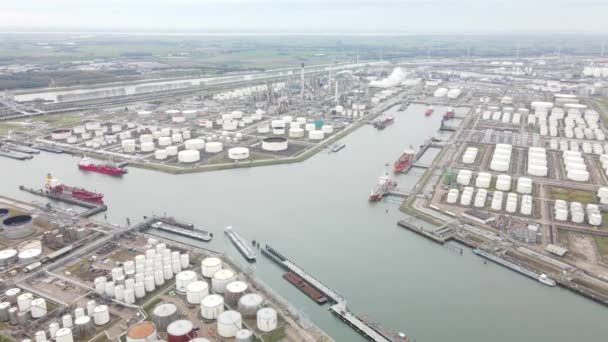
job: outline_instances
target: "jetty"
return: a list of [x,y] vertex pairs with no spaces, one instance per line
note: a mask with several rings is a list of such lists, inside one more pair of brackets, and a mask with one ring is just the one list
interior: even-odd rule
[[84,201],[76,199],[71,197],[65,196],[58,194],[53,194],[43,189],[36,189],[30,188],[20,185],[19,188],[21,190],[32,194],[51,199],[89,209],[77,215],[81,217],[87,218],[105,211],[107,210],[107,206],[104,204],[97,204]]
[[199,230],[192,228],[181,227],[177,224],[166,221],[161,218],[156,218],[156,222],[149,225],[152,229],[153,228],[183,236],[190,238],[207,242],[212,240],[213,236],[212,234],[208,232],[203,230]]
[[232,229],[232,227],[226,227],[225,233],[229,238],[233,244],[242,255],[250,262],[254,262],[256,259],[256,255],[253,249],[247,244],[245,240]]
[[348,309],[346,299],[337,292],[325,284],[288,259],[283,255],[267,244],[261,253],[276,263],[282,268],[295,275],[327,299],[332,304],[329,308],[330,312],[358,333],[370,341],[381,342],[392,342],[391,338],[382,334],[369,324],[369,321],[364,321],[352,313]]

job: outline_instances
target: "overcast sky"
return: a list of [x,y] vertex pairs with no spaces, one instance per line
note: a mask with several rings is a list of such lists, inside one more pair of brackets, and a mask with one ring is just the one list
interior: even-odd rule
[[338,0],[2,0],[0,12],[0,29],[4,31],[17,30],[61,30],[187,32],[254,32],[283,33],[287,32],[348,33],[366,32],[371,33],[445,32],[452,31],[460,33],[489,31],[500,32],[511,31],[608,32],[608,0]]

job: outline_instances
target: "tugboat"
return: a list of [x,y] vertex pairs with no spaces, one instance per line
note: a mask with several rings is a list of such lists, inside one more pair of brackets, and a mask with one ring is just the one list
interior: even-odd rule
[[410,168],[413,163],[416,152],[410,147],[404,151],[397,161],[394,162],[393,169],[394,173],[398,173],[406,171]]
[[446,121],[450,119],[454,118],[455,114],[453,107],[449,107],[446,111],[443,117],[443,120]]
[[385,116],[385,117],[381,119],[374,122],[373,124],[375,128],[379,129],[383,129],[390,125],[394,123],[394,117],[392,116]]
[[425,116],[429,116],[433,114],[434,111],[434,107],[433,106],[429,106],[425,112]]
[[396,184],[387,174],[380,177],[376,186],[372,190],[369,197],[369,201],[372,202],[380,201],[391,189],[395,188]]
[[60,180],[53,178],[49,172],[46,179],[46,189],[50,194],[55,195],[68,197],[79,200],[92,203],[99,204],[103,204],[103,199],[104,195],[102,194],[89,191],[83,188],[69,186],[62,184]]
[[119,167],[115,165],[111,162],[107,164],[95,164],[92,159],[85,157],[79,161],[78,166],[80,170],[91,171],[109,175],[114,176],[121,176],[127,172],[127,170]]

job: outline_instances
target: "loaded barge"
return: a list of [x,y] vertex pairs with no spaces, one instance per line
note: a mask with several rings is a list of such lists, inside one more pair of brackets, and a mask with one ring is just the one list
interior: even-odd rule
[[474,253],[484,258],[506,267],[519,273],[529,277],[538,281],[544,284],[552,287],[556,285],[556,281],[550,278],[544,274],[540,274],[525,268],[512,262],[480,249],[473,249],[473,253]]
[[233,244],[242,255],[250,262],[254,262],[256,259],[256,255],[252,248],[251,248],[241,236],[234,232],[231,226],[225,228],[225,233],[229,238]]
[[328,302],[328,299],[319,291],[306,282],[303,278],[296,274],[292,272],[288,272],[283,275],[283,278],[293,285],[309,297],[319,304],[324,304]]
[[192,226],[188,228],[183,226],[174,225],[157,219],[157,221],[151,224],[150,227],[190,238],[207,242],[212,240],[213,234],[203,230],[194,229],[194,227]]

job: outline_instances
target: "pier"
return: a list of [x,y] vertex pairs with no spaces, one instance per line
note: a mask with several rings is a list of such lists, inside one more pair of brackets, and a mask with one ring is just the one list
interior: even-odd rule
[[212,240],[213,235],[205,231],[185,228],[180,227],[169,222],[165,221],[161,218],[155,218],[156,222],[150,224],[149,227],[172,233],[190,238],[207,242]]
[[225,229],[225,233],[229,238],[233,244],[242,255],[250,262],[256,261],[256,255],[252,248],[248,246],[248,245],[242,237],[232,230],[232,227],[228,227]]
[[429,166],[423,166],[415,165],[425,152],[434,144],[435,140],[434,138],[430,138],[425,141],[423,145],[421,145],[419,149],[414,156],[411,162],[405,169],[400,172],[404,174],[407,173],[411,168],[415,166],[422,167],[431,167]]
[[482,257],[519,273],[528,277],[536,280],[546,285],[551,286],[555,286],[556,282],[552,279],[546,277],[544,281],[542,279],[542,275],[536,272],[530,270],[498,256],[480,249],[474,249],[473,252],[478,255]]
[[445,225],[437,229],[433,230],[425,230],[423,227],[417,226],[410,221],[412,220],[404,219],[405,220],[400,220],[396,223],[400,226],[414,232],[418,234],[442,245],[454,237],[454,229],[449,225]]
[[299,276],[302,280],[325,296],[333,304],[329,309],[331,313],[368,340],[378,342],[392,342],[389,338],[384,336],[369,325],[350,312],[348,308],[346,299],[328,286],[324,284],[313,276],[305,271],[280,253],[268,245],[262,250],[262,254],[268,257],[282,268]]
[[26,192],[51,199],[89,209],[77,215],[81,217],[87,218],[105,211],[107,210],[107,206],[104,204],[96,204],[84,201],[69,197],[50,193],[42,189],[38,189],[38,190],[20,185],[19,189]]

